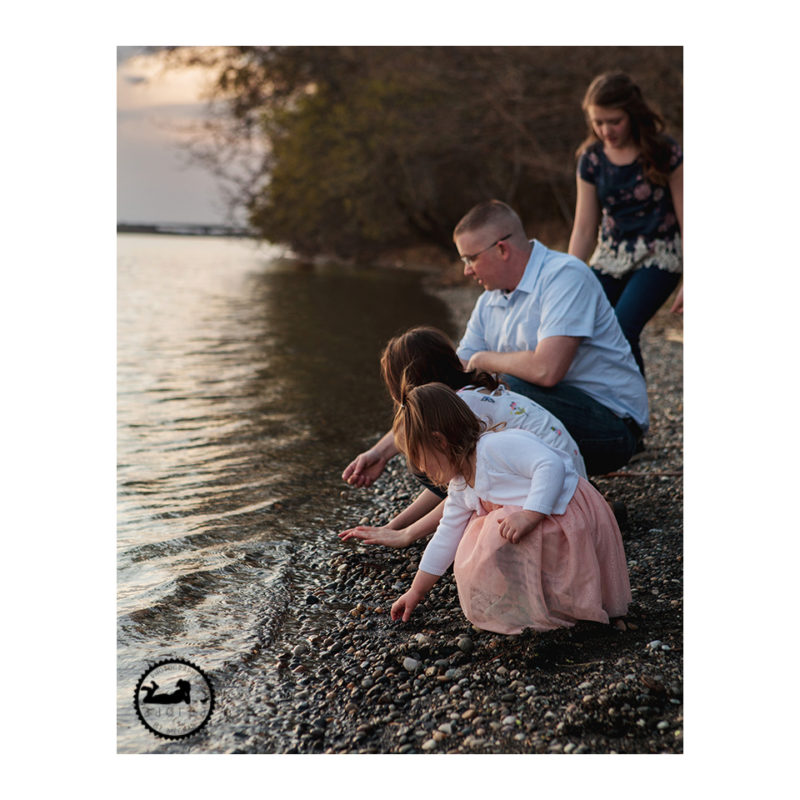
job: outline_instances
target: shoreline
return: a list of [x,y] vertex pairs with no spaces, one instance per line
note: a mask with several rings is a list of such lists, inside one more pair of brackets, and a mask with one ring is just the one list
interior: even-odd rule
[[[682,446],[682,322],[668,313],[669,302],[646,328],[642,339],[652,416],[645,452],[620,471],[593,480],[608,499],[625,501],[630,519],[622,533],[634,599],[626,617],[609,625],[585,622],[556,631],[505,636],[475,629],[463,616],[450,569],[406,623],[390,621],[390,605],[409,585],[427,541],[400,550],[351,542],[331,544],[332,555],[319,562],[320,585],[293,599],[297,614],[231,673],[223,676],[218,692],[218,712],[234,723],[237,733],[220,739],[212,724],[190,740],[159,745],[158,752],[229,753],[465,753],[474,754],[589,753],[683,753]],[[404,507],[420,489],[398,456],[370,489],[341,488],[341,513],[379,524]],[[446,302],[457,327],[474,304],[473,286],[444,286],[433,274],[425,283]]]

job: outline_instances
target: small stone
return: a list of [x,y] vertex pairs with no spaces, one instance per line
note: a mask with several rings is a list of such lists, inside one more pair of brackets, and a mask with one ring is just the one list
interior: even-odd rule
[[403,667],[409,672],[414,672],[421,666],[421,662],[415,659],[410,657],[406,657],[403,662]]
[[451,723],[444,723],[439,726],[438,730],[444,734],[451,735],[453,731]]
[[421,748],[425,751],[431,751],[437,747],[437,743],[434,738],[426,740],[423,744]]
[[665,721],[660,721],[657,725],[657,729],[661,731],[665,731],[669,729],[670,725],[669,722]]
[[660,640],[654,640],[649,643],[648,646],[649,649],[653,650],[657,649],[661,647],[662,643]]
[[461,651],[467,654],[471,653],[474,649],[474,645],[473,641],[470,637],[466,636],[461,636],[458,641],[458,646]]
[[368,517],[364,517],[359,521],[358,525],[369,525],[370,523],[370,518]]
[[513,715],[510,715],[505,717],[502,721],[502,726],[511,726],[515,725],[517,721],[517,717]]
[[461,718],[467,720],[472,718],[475,714],[475,709],[471,708],[467,710],[461,715]]
[[292,652],[294,656],[301,656],[307,654],[311,651],[310,645],[305,642],[299,642],[294,648]]

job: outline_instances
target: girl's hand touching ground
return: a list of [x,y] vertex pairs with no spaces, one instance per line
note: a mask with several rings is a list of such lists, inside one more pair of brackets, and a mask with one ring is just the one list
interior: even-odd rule
[[400,548],[408,546],[413,540],[406,529],[395,530],[385,526],[376,527],[360,525],[339,533],[339,538],[343,541],[354,539],[360,540],[367,544],[377,544],[389,547]]

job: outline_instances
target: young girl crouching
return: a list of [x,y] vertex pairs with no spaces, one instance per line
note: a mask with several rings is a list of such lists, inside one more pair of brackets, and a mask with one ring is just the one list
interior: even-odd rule
[[605,623],[626,613],[631,597],[626,561],[619,529],[610,508],[599,492],[577,473],[569,456],[522,429],[489,430],[448,386],[432,382],[409,391],[395,417],[393,429],[395,440],[411,464],[448,489],[442,519],[425,551],[410,589],[392,605],[391,618],[405,620],[452,563],[463,614],[478,628],[512,635],[530,627],[539,631],[571,626],[578,619]]

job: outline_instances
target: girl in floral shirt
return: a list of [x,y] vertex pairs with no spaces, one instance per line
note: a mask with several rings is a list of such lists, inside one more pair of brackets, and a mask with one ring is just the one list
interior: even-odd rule
[[639,342],[641,330],[676,288],[682,274],[683,157],[678,142],[663,133],[664,123],[660,116],[647,105],[638,86],[624,73],[609,73],[598,76],[589,86],[583,103],[590,134],[578,150],[577,197],[575,220],[568,251],[591,266],[603,285],[642,373],[644,368]]

